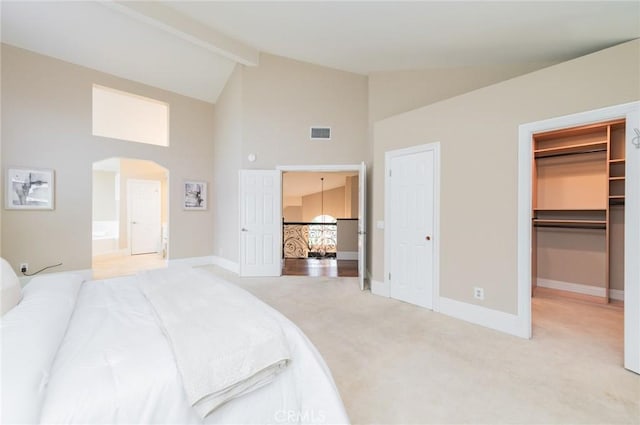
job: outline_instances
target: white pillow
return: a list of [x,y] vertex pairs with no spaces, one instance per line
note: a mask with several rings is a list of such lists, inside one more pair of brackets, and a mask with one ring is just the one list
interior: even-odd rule
[[57,274],[35,278],[23,289],[23,299],[19,304],[4,315],[0,321],[0,344],[2,363],[2,380],[1,403],[2,407],[0,423],[39,423],[40,413],[53,361],[66,332],[82,282],[82,276],[70,274]]
[[10,265],[4,258],[0,258],[0,283],[1,287],[0,300],[0,315],[2,316],[20,302],[22,296],[20,282],[14,271]]

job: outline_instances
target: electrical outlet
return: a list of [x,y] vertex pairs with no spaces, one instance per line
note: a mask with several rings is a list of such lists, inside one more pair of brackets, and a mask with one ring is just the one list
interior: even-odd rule
[[479,287],[474,287],[473,292],[474,290],[473,294],[475,299],[484,300],[484,289]]
[[29,267],[28,263],[21,263],[20,265],[20,269],[21,273],[25,273],[28,272]]

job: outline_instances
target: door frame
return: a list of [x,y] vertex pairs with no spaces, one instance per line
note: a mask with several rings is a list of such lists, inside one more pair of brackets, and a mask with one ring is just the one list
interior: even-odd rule
[[[433,267],[432,310],[438,312],[440,309],[439,303],[440,285],[440,191],[441,187],[440,178],[441,163],[440,152],[440,142],[434,142],[385,152],[385,184],[384,201],[385,221],[391,216],[391,195],[390,168],[391,160],[398,157],[429,151],[434,151],[434,195],[433,216],[434,220],[433,227]],[[391,244],[386,242],[391,241],[391,228],[385,224],[384,229],[384,290],[386,291],[385,296],[390,297],[391,293],[391,283],[389,279],[389,269],[391,262]]]
[[[525,338],[532,338],[531,298],[532,270],[532,231],[531,227],[532,213],[532,135],[538,132],[582,125],[626,117],[626,139],[632,138],[633,133],[632,129],[640,119],[640,102],[631,102],[613,106],[549,119],[525,124],[519,125],[518,168],[518,247],[517,251],[518,289],[518,335]],[[637,261],[631,260],[640,257],[640,195],[640,155],[631,156],[627,145],[626,164],[626,178],[625,199],[625,253],[624,362],[624,367],[640,374],[640,268]]]
[[[329,165],[279,165],[275,167],[281,172],[358,172],[359,176],[364,162],[360,164],[345,164],[341,165],[337,164]],[[366,221],[366,197],[364,200],[364,205],[360,205],[360,196],[359,199],[359,213],[363,214],[364,220],[362,221]],[[359,257],[362,256],[366,259],[366,233],[365,236],[365,243],[363,247],[364,253],[359,253]],[[367,280],[366,270],[364,267],[362,271],[362,276],[359,276],[359,279]],[[362,231],[366,232],[367,226],[367,222],[363,223],[359,223],[359,227],[362,227]],[[282,243],[279,247],[280,251],[280,256],[282,259]],[[280,202],[280,208],[282,211],[282,196]],[[359,188],[359,190],[367,190],[366,189]]]
[[[160,210],[158,211],[160,218],[159,241],[158,252],[162,253],[162,243],[163,245],[162,236],[162,183],[160,180],[148,179],[132,178],[127,180],[127,192],[126,190],[127,198],[127,234],[128,252],[129,256],[133,255],[132,235],[131,216],[132,202],[131,193],[131,186],[133,183],[144,182],[146,183],[151,182],[157,183],[158,185],[160,200]],[[168,259],[168,252],[167,257]]]

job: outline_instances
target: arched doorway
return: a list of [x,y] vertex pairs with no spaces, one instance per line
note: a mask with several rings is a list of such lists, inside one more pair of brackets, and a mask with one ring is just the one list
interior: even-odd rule
[[168,203],[169,174],[167,169],[152,161],[124,158],[109,158],[93,163],[92,254],[92,269],[96,279],[132,274],[139,270],[166,267],[169,254]]

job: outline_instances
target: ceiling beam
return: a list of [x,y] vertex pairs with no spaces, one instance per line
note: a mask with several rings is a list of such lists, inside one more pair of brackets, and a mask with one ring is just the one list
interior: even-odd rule
[[259,50],[244,43],[227,36],[159,2],[119,1],[100,1],[100,3],[119,11],[139,20],[157,27],[201,47],[239,63],[250,66],[257,66],[259,61]]

